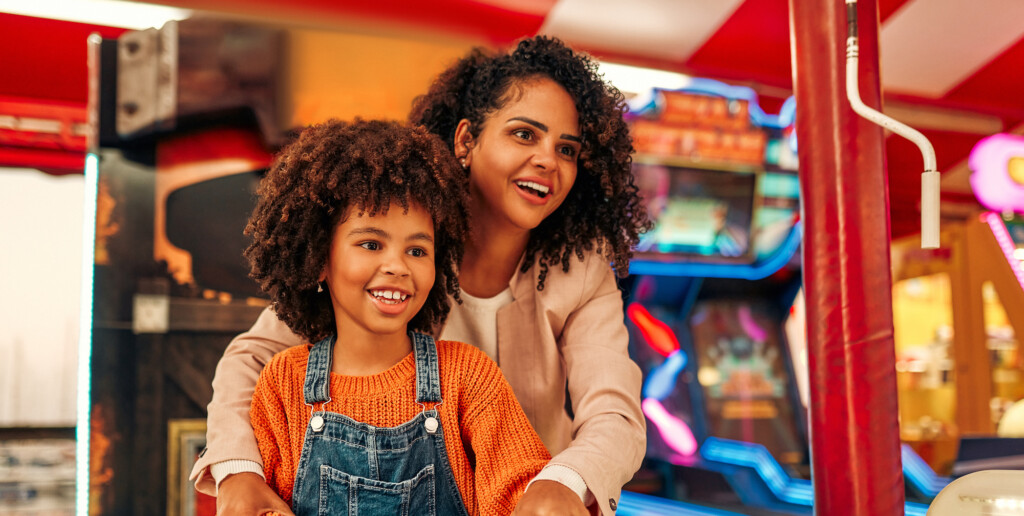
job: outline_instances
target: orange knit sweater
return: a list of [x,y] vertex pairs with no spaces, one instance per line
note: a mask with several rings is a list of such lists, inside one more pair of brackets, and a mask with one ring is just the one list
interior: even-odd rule
[[[438,341],[437,346],[443,403],[438,408],[449,459],[457,485],[470,515],[494,515],[511,513],[528,483],[546,465],[550,455],[527,419],[507,382],[495,363],[480,350],[460,342]],[[287,503],[292,504],[294,481],[311,409],[304,403],[303,386],[311,344],[287,349],[274,357],[261,373],[252,401],[251,419],[260,450],[267,482]],[[404,359],[387,370],[372,376],[343,376],[331,372],[330,387],[331,400],[325,410],[343,414],[357,421],[380,427],[395,427],[416,416],[423,408],[415,402],[415,361],[410,352]]]

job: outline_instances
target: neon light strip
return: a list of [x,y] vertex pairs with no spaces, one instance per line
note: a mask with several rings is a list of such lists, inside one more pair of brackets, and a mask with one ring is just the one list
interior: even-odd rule
[[642,410],[655,426],[668,446],[678,453],[684,456],[692,456],[697,450],[697,444],[691,430],[687,424],[667,411],[657,399],[647,398],[642,401]]
[[682,350],[677,350],[664,360],[662,364],[653,369],[648,376],[643,387],[642,394],[644,398],[652,398],[658,400],[663,400],[668,397],[675,388],[678,376],[685,367],[688,361],[686,353]]
[[672,263],[653,261],[644,261],[638,260],[631,263],[631,273],[639,275],[735,278],[754,280],[766,277],[776,272],[788,262],[799,247],[802,233],[802,223],[797,221],[780,247],[769,257],[756,263],[748,265],[701,263]]
[[757,126],[780,129],[788,127],[795,122],[795,97],[788,98],[784,104],[778,115],[767,115],[760,106],[757,93],[753,89],[743,86],[734,86],[710,79],[702,78],[692,78],[690,82],[678,91],[711,95],[732,99],[748,101],[748,111],[752,122]]
[[753,468],[779,500],[792,504],[809,506],[813,505],[813,490],[811,482],[805,479],[791,478],[768,451],[765,447],[759,444],[709,437],[700,448],[700,455],[707,460],[721,462]]
[[981,219],[989,225],[1012,271],[1022,288],[1024,288],[1024,269],[1021,268],[1021,262],[1014,257],[1014,253],[1016,248],[1014,243],[999,215],[994,212],[987,212],[981,215]]
[[696,505],[642,494],[623,491],[616,510],[617,516],[697,516],[701,515],[716,516],[725,516],[741,514],[733,512]]
[[668,356],[680,348],[673,331],[664,323],[649,313],[643,305],[636,303],[631,303],[626,310],[627,315],[632,322],[637,325],[648,345],[663,356]]
[[922,494],[930,498],[934,498],[942,489],[953,480],[948,477],[937,476],[934,471],[908,444],[901,445],[901,455],[904,474],[914,487],[919,490]]
[[738,314],[740,324],[745,333],[753,340],[762,342],[767,340],[767,331],[760,327],[753,318],[749,307],[745,305],[740,307]]
[[[813,485],[811,481],[790,477],[763,445],[710,437],[700,447],[700,454],[706,460],[753,468],[779,500],[798,505],[813,506]],[[907,502],[904,505],[906,515],[925,516],[928,506],[923,504]],[[903,464],[905,473],[907,461]],[[904,450],[904,458],[909,457]],[[910,450],[914,457],[920,458]],[[915,468],[921,464],[914,464]],[[914,462],[912,456],[910,462]]]
[[78,346],[76,447],[76,515],[81,516],[89,516],[90,417],[91,363],[93,306],[95,236],[98,187],[98,156],[91,153],[86,155],[84,174],[85,184],[83,215],[82,261],[79,333]]

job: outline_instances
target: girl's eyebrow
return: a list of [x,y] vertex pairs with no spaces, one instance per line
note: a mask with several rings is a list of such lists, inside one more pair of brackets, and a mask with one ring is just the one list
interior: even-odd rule
[[[374,227],[355,228],[347,235],[352,236],[356,236],[369,234],[382,239],[390,239],[391,235],[382,229]],[[418,232],[407,237],[406,241],[421,240],[433,244],[434,240],[430,235],[424,232]]]
[[390,234],[383,230],[375,227],[364,227],[360,228],[357,228],[350,231],[349,236],[354,236],[366,234],[372,235],[384,239],[390,239]]
[[409,236],[406,241],[421,240],[433,244],[434,242],[433,238],[428,234],[423,232],[419,232]]
[[[532,125],[545,132],[550,131],[547,125],[543,123],[524,116],[516,116],[507,120],[507,122],[514,121],[521,121]],[[578,136],[562,133],[560,138],[576,142],[582,144],[582,139]]]

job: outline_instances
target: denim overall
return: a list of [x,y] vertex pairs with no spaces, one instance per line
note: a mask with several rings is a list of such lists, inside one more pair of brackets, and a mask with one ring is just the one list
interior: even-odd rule
[[329,382],[335,335],[322,340],[311,348],[304,386],[304,398],[311,411],[294,485],[293,510],[297,515],[379,515],[394,516],[417,515],[468,515],[450,467],[437,409],[442,402],[439,379],[437,351],[433,337],[411,332],[416,369],[416,402],[424,408],[416,417],[396,427],[381,428],[358,422],[344,415],[326,411],[322,408],[329,400]]

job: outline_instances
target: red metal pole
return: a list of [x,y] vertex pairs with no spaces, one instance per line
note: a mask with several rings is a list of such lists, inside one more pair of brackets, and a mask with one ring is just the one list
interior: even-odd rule
[[[874,516],[903,514],[904,491],[900,457],[891,298],[888,201],[883,130],[854,114],[845,95],[846,14],[843,0],[790,0],[794,79],[798,110],[796,121],[805,230],[803,264],[811,388],[810,431],[816,514],[832,516]],[[878,63],[878,14],[875,0],[859,1],[861,95],[867,106],[880,107]]]

